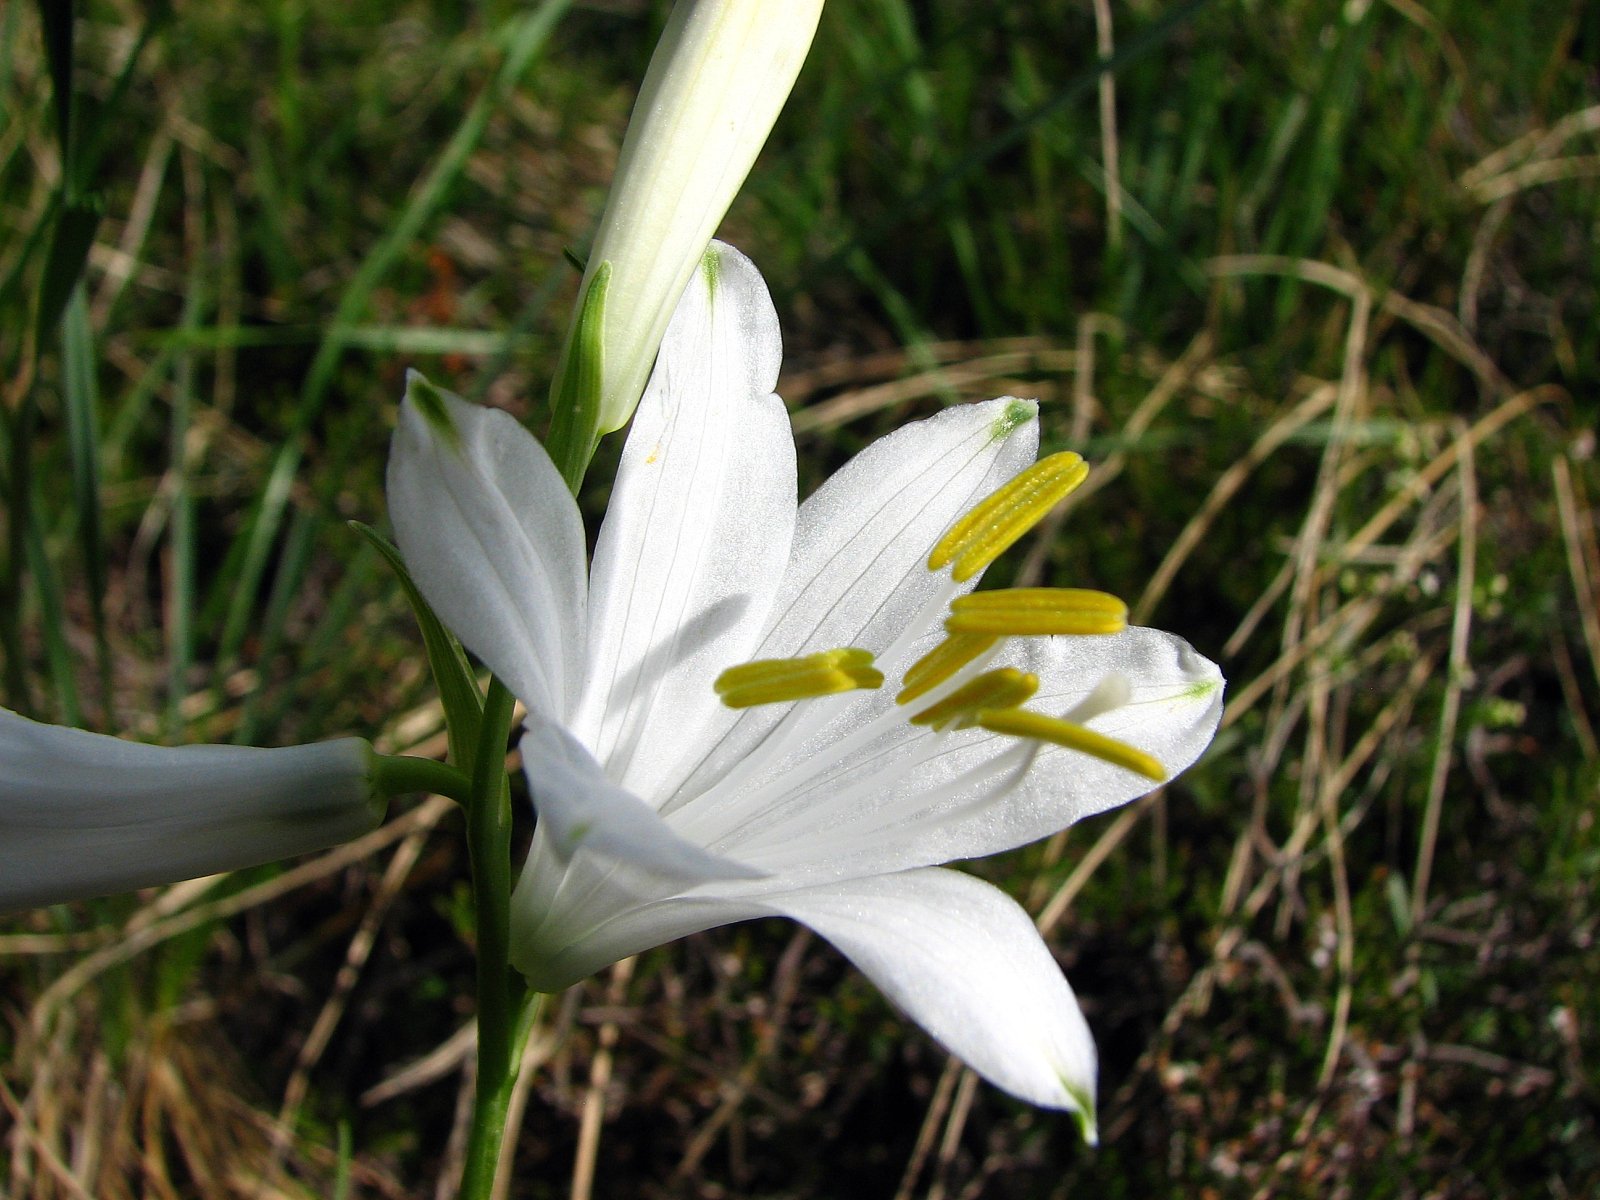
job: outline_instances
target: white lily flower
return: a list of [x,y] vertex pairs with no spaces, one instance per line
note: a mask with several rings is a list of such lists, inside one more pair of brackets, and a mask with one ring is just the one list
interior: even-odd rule
[[521,751],[539,821],[513,901],[513,961],[537,989],[557,990],[616,960],[700,929],[775,914],[803,921],[841,950],[932,1035],[996,1085],[1037,1104],[1074,1110],[1092,1137],[1095,1048],[1070,988],[1024,910],[994,887],[939,865],[1020,846],[1138,796],[1193,761],[1210,740],[1221,712],[1220,672],[1175,636],[1122,626],[1125,608],[1098,593],[1029,589],[967,595],[984,567],[1083,477],[1076,455],[1036,457],[1036,404],[1011,398],[952,408],[875,441],[797,507],[794,439],[778,396],[779,328],[763,280],[743,255],[714,243],[676,313],[630,434],[586,582],[581,516],[544,451],[508,414],[470,406],[413,377],[394,442],[388,480],[391,517],[413,577],[440,616],[528,707]]
[[591,417],[575,410],[558,415],[594,437],[625,425],[642,392],[671,314],[701,255],[745,179],[787,99],[813,40],[824,0],[678,0],[651,60],[624,139],[618,167],[580,288],[581,300],[565,345],[554,398],[558,406],[595,406]]
[[164,747],[140,744],[72,728],[42,724],[0,708],[0,911],[42,906],[247,867],[325,848],[368,832],[381,822],[387,804],[375,795],[369,776],[372,754],[367,742],[354,738],[275,749],[214,745]]

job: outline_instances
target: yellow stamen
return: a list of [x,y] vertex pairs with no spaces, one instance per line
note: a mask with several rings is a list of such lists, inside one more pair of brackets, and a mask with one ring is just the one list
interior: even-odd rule
[[858,689],[875,689],[883,684],[883,673],[872,666],[873,656],[867,649],[841,648],[790,659],[759,660],[725,669],[715,681],[714,688],[726,706],[737,709],[772,703],[788,702]]
[[933,549],[928,560],[928,570],[936,571],[953,562],[952,576],[957,582],[968,580],[983,570],[1033,527],[1061,500],[1082,484],[1090,470],[1079,454],[1066,450],[1038,461],[985,498],[958,520]]
[[1166,781],[1168,775],[1162,764],[1151,756],[1127,744],[1074,723],[1017,708],[980,712],[975,723],[986,729],[1001,734],[1043,741],[1081,752],[1142,775],[1158,783]]
[[936,730],[943,730],[953,724],[957,730],[970,727],[981,713],[991,710],[1013,708],[1025,702],[1037,691],[1039,680],[1037,675],[1006,667],[983,673],[966,683],[948,696],[911,717],[911,723],[930,726]]
[[901,690],[897,696],[897,703],[906,704],[950,679],[956,672],[989,650],[998,640],[997,636],[978,634],[950,635],[908,668],[903,677]]
[[1122,600],[1103,592],[1066,588],[1018,588],[975,593],[954,599],[944,628],[951,634],[1035,636],[1058,634],[1091,635],[1119,633],[1126,627],[1127,607]]

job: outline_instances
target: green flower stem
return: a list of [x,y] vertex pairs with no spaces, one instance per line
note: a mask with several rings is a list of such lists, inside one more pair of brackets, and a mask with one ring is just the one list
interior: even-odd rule
[[513,709],[513,697],[498,679],[490,679],[472,770],[470,801],[467,806],[467,831],[477,923],[478,1043],[475,1105],[460,1193],[461,1200],[488,1200],[492,1193],[510,1099],[527,1027],[528,990],[509,965],[510,853],[510,803],[504,751]]
[[447,764],[414,756],[395,756],[374,754],[370,777],[375,793],[387,797],[416,793],[438,794],[454,800],[465,808],[470,806],[472,798],[471,781],[461,770]]

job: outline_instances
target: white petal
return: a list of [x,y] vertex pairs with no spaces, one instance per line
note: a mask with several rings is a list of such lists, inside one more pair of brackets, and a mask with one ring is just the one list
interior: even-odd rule
[[277,749],[218,746],[157,747],[33,721],[0,709],[0,911],[113,893],[254,865],[321,849],[358,836],[379,825],[386,805],[374,798],[368,778],[370,748],[355,738]]
[[1024,911],[996,888],[956,872],[931,869],[792,890],[773,890],[778,882],[709,884],[690,894],[627,895],[606,886],[615,881],[592,870],[562,875],[551,856],[536,847],[513,900],[513,962],[537,990],[557,991],[620,959],[701,930],[755,917],[781,915],[804,922],[844,952],[886,995],[947,1048],[996,1085],[1032,1103],[1074,1111],[1087,1137],[1093,1138],[1095,1047],[1070,988]]
[[759,916],[788,916],[811,927],[845,953],[889,998],[951,1051],[996,1085],[1034,1104],[1073,1110],[1087,1136],[1093,1138],[1094,1044],[1069,986],[1024,911],[996,888],[958,872],[930,869],[800,889],[776,890],[779,881],[709,884],[688,894],[629,895],[595,867],[563,873],[552,855],[536,845],[513,901],[513,963],[537,990],[557,991],[623,958],[699,931]]
[[1070,988],[1023,910],[992,886],[951,870],[922,870],[802,889],[773,890],[778,882],[709,884],[693,893],[633,897],[606,890],[609,879],[592,871],[562,876],[553,858],[536,847],[513,900],[513,962],[538,990],[557,991],[620,959],[701,930],[760,916],[788,916],[811,927],[845,953],[888,997],[946,1047],[997,1086],[1038,1105],[1072,1110],[1092,1139],[1095,1047]]
[[882,654],[930,598],[948,589],[945,573],[928,572],[925,562],[938,539],[958,517],[1033,461],[1037,450],[1037,402],[1004,397],[992,401],[954,407],[883,437],[852,458],[801,506],[792,551],[770,631],[759,652],[780,658],[843,645],[859,645]]
[[[1060,715],[1089,697],[1107,675],[1120,673],[1130,686],[1127,702],[1086,722],[1091,728],[1132,745],[1160,761],[1171,780],[1194,763],[1211,742],[1223,713],[1225,682],[1219,668],[1180,637],[1155,629],[1132,627],[1117,636],[1033,639],[1023,644],[1022,667],[1038,674],[1042,685],[1027,707]],[[1073,822],[1120,805],[1152,790],[1151,784],[1125,770],[1072,751],[1049,746],[1008,806],[998,834],[1008,847],[1026,843]]]
[[997,888],[957,872],[933,869],[863,879],[770,897],[770,904],[815,930],[849,957],[887,996],[951,1052],[995,1085],[1036,1105],[1074,1110],[1088,1139],[1093,1141],[1096,1058],[1093,1041],[1071,989],[1025,911]]
[[387,485],[389,509],[399,547],[417,585],[444,623],[530,708],[561,716],[569,712],[583,679],[586,541],[577,507],[544,448],[507,413],[467,403],[412,374],[391,449]]
[[713,893],[715,889],[760,888],[762,884],[708,884],[686,893],[679,887],[618,862],[584,854],[564,863],[542,830],[536,830],[530,853],[511,900],[511,962],[536,990],[555,993],[619,960],[699,931],[757,916],[775,915],[757,897],[731,899]]
[[[1037,447],[1036,402],[1009,398],[953,407],[880,438],[850,460],[800,507],[793,548],[767,633],[750,657],[789,657],[844,646],[859,646],[883,657],[879,665],[891,672],[904,667],[918,633],[943,618],[941,599],[973,585],[952,586],[947,572],[929,573],[925,563],[938,538],[970,507],[1033,461]],[[667,806],[677,808],[710,786],[782,717],[782,706],[767,706],[722,722],[733,727]],[[857,724],[889,701],[880,695],[854,707],[848,699],[814,703],[819,716]],[[898,654],[885,656],[898,643]]]
[[703,748],[694,735],[722,717],[712,683],[721,669],[747,659],[765,624],[792,538],[796,509],[795,455],[787,414],[774,393],[781,351],[778,324],[765,284],[748,258],[716,243],[682,298],[634,421],[595,553],[590,603],[589,682],[573,728],[599,758],[613,782],[658,803],[685,771],[683,761]]
[[[752,789],[743,806],[762,810],[753,818],[737,807],[715,827],[688,807],[674,823],[695,840],[796,882],[853,877],[983,856],[1023,845],[1149,792],[1155,786],[1144,777],[1081,753],[1050,746],[1042,748],[1018,782],[1014,770],[1018,742],[976,729],[943,735],[903,725],[860,752],[830,759],[827,745],[815,749],[811,777],[780,792],[768,781]],[[1210,742],[1221,715],[1223,686],[1220,671],[1185,642],[1161,631],[1133,627],[1115,636],[1027,639],[999,659],[1040,675],[1041,689],[1026,707],[1059,716],[1089,696],[1109,673],[1121,674],[1130,685],[1126,704],[1089,719],[1089,726],[1152,754],[1173,777],[1195,760]]]
[[651,807],[628,791],[609,782],[589,752],[561,726],[532,713],[520,746],[536,811],[550,843],[561,861],[570,861],[580,850],[625,864],[632,868],[680,885],[715,879],[743,879],[760,877],[762,872],[714,856],[674,834]]

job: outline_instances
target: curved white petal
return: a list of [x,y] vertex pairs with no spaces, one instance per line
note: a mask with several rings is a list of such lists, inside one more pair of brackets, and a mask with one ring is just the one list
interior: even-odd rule
[[716,893],[743,887],[758,893],[768,882],[709,884],[689,891],[619,863],[583,853],[563,864],[550,842],[538,831],[513,895],[511,909],[511,963],[538,991],[557,992],[621,959],[693,933],[752,917],[775,915],[756,895],[734,898]]
[[[1192,765],[1213,739],[1224,709],[1225,681],[1219,667],[1182,638],[1160,630],[1134,626],[1115,636],[1036,639],[1023,643],[1022,667],[1039,675],[1042,686],[1027,707],[1062,715],[1085,700],[1108,676],[1121,676],[1127,686],[1126,699],[1087,721],[1088,726],[1143,750],[1163,764],[1170,780]],[[1076,820],[1121,805],[1122,799],[1100,799],[1114,791],[1108,786],[1102,793],[1082,784],[1072,819]],[[1060,754],[1042,754],[1037,786],[1046,793],[1060,786],[1051,780],[1068,770]],[[1128,773],[1102,763],[1108,782]]]
[[769,904],[815,930],[851,959],[888,997],[951,1052],[995,1085],[1033,1104],[1073,1110],[1088,1140],[1094,1141],[1095,1046],[1072,991],[1024,910],[993,886],[951,870],[929,869],[867,878],[770,897]]
[[[941,734],[903,723],[853,754],[835,755],[825,742],[791,764],[787,787],[765,778],[709,818],[691,805],[674,822],[681,831],[713,849],[801,884],[919,867],[992,854],[1034,841],[1153,790],[1149,779],[1085,754],[1048,745],[1031,757],[1019,742],[977,729]],[[1027,639],[997,659],[1039,674],[1042,686],[1027,708],[1060,716],[1082,701],[1111,673],[1128,682],[1127,702],[1086,721],[1091,728],[1130,743],[1160,760],[1172,777],[1191,764],[1210,742],[1222,711],[1223,680],[1217,668],[1181,639],[1157,630],[1134,627],[1114,636]]]
[[[1120,674],[1129,682],[1128,703],[1086,721],[1087,726],[1143,750],[1162,763],[1170,780],[1189,767],[1211,742],[1223,712],[1224,681],[1219,668],[1180,637],[1158,630],[1134,626],[1115,636],[1031,639],[1021,644],[1018,665],[1039,675],[1042,687],[1026,707],[1061,716],[1085,699],[1108,674]],[[1019,785],[999,802],[923,825],[900,851],[924,863],[991,855],[1045,837],[1082,819],[1117,807],[1154,789],[1147,778],[1077,751],[1046,745]]]
[[[618,960],[693,933],[742,920],[779,914],[805,923],[841,950],[895,1003],[953,1053],[997,1086],[1035,1104],[1072,1110],[1088,1138],[1094,1137],[1095,1048],[1071,989],[1024,911],[996,888],[956,871],[926,869],[800,889],[774,890],[776,882],[711,884],[693,893],[639,897],[622,904],[591,869],[561,878],[560,890],[602,896],[601,906],[571,900],[551,906],[526,872],[513,905],[513,963],[537,990],[558,991]],[[552,858],[535,850],[528,872],[553,866]]]
[[417,586],[445,624],[529,707],[560,717],[569,712],[584,674],[585,542],[579,510],[544,448],[507,413],[471,404],[432,386],[412,371],[393,440],[387,478],[388,503],[398,545]]
[[[1035,402],[1007,397],[953,408],[889,433],[853,457],[800,507],[792,551],[766,633],[750,657],[790,657],[843,646],[857,646],[874,651],[887,671],[900,670],[910,659],[920,634],[941,619],[944,601],[974,584],[953,585],[946,572],[928,572],[926,561],[937,540],[957,518],[1035,459],[1038,435]],[[763,707],[722,719],[726,732],[667,806],[671,810],[689,804],[738,761],[785,715],[781,707]],[[845,726],[865,720],[882,699],[816,701],[811,726],[833,720]]]
[[786,410],[773,392],[780,363],[780,333],[767,288],[753,265],[733,248],[714,243],[683,295],[630,432],[595,554],[589,612],[590,677],[573,727],[604,765],[610,780],[656,803],[681,779],[683,759],[697,750],[695,734],[719,719],[722,711],[711,683],[723,668],[748,658],[766,622],[790,546],[796,514],[795,453]]
[[711,879],[745,879],[759,877],[761,872],[715,856],[675,835],[650,806],[628,791],[609,782],[590,753],[560,725],[532,713],[520,746],[530,789],[544,834],[560,860],[569,861],[582,850],[681,886]]
[[580,905],[566,905],[561,923],[548,921],[549,909],[533,910],[531,881],[523,879],[513,911],[513,961],[537,990],[557,991],[622,958],[701,930],[760,916],[784,915],[808,925],[842,951],[896,1004],[950,1051],[996,1085],[1031,1103],[1074,1111],[1086,1136],[1093,1141],[1096,1056],[1092,1038],[1071,989],[1024,911],[996,888],[958,872],[934,868],[793,890],[762,890],[762,885],[710,885],[699,893],[661,896],[597,913]]
[[374,797],[369,781],[370,747],[357,738],[276,749],[207,745],[164,748],[32,721],[0,708],[0,911],[51,904],[211,874],[323,849],[370,831],[381,822],[386,805]]

